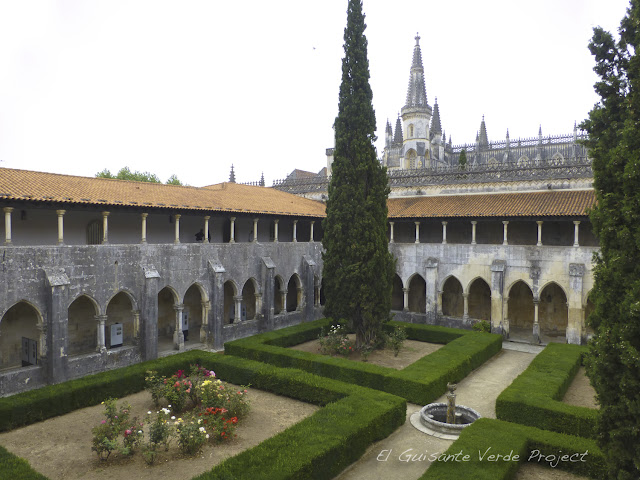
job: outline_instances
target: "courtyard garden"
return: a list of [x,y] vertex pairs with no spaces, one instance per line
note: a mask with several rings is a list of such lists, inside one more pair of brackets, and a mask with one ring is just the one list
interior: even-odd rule
[[[330,320],[320,320],[227,343],[224,355],[200,351],[192,351],[0,399],[0,452],[0,464],[14,478],[122,478],[126,476],[176,478],[364,478],[379,475],[390,478],[508,478],[517,471],[526,479],[532,468],[541,468],[545,475],[567,470],[587,477],[600,478],[603,461],[593,439],[593,400],[585,387],[581,361],[584,348],[552,344],[537,355],[503,350],[501,336],[416,324],[388,325],[390,332],[402,326],[407,336],[396,357],[392,348],[363,359],[354,354],[333,356],[319,353],[320,340],[331,326]],[[486,413],[454,442],[436,439],[416,430],[408,420],[420,406],[441,399],[449,381],[460,382],[459,397],[465,403]],[[548,455],[589,450],[586,462],[549,462]],[[529,468],[525,459],[536,449],[546,458]],[[486,459],[494,452],[505,455],[513,451],[509,461],[491,462]],[[107,442],[117,438],[109,453],[100,450],[102,429]],[[469,461],[444,461],[460,451],[470,453]],[[409,448],[417,459],[410,461],[399,457]],[[378,458],[384,450],[393,452],[387,462]],[[490,454],[478,459],[478,452],[491,447]],[[107,424],[119,432],[112,437]]]

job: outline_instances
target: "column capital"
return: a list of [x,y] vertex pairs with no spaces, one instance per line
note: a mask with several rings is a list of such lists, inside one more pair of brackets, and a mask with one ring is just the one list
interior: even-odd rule
[[102,217],[108,217],[110,214],[110,212],[108,211],[102,211],[101,213]]
[[574,226],[575,225],[578,225],[582,222],[580,221],[573,221]]
[[184,309],[184,304],[174,304],[173,306],[174,310],[179,311],[183,311]]
[[502,221],[503,225],[508,225],[509,223],[509,221]]
[[233,297],[234,301],[239,302],[237,301],[241,301],[243,300],[243,296],[241,295],[237,295]]
[[446,226],[448,223],[447,221],[442,221],[441,224]]
[[56,210],[56,214],[59,216],[63,216],[66,212],[66,210]]
[[472,225],[477,225],[478,222],[475,220],[474,220],[470,222]]
[[182,215],[180,214],[174,214],[174,218],[177,220],[180,219]]
[[298,220],[299,219],[294,219],[293,222],[295,224],[297,224]]
[[204,216],[205,221],[206,220],[209,220],[211,218],[208,214],[207,216]]
[[541,225],[545,222],[541,221],[537,221],[535,222],[539,225]]
[[235,223],[236,217],[230,217],[230,219],[233,223],[234,221]]
[[142,214],[141,212],[141,217],[143,218],[147,218],[149,214],[145,212],[143,212]]
[[14,211],[14,207],[3,207],[3,212],[6,213],[10,213]]
[[421,222],[419,221],[414,221],[415,225],[420,225]]
[[274,218],[274,223],[277,224],[279,223],[279,219],[277,217],[275,220]]

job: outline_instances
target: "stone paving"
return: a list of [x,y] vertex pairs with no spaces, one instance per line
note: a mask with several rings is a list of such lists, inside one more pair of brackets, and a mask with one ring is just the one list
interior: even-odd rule
[[[407,422],[388,437],[372,445],[359,460],[343,471],[336,479],[341,480],[371,479],[400,480],[409,480],[418,479],[428,467],[432,456],[444,452],[454,441],[429,436],[419,431],[411,425],[410,416],[421,409],[423,405],[407,404]],[[456,391],[457,403],[476,409],[483,417],[495,418],[495,402],[499,394],[521,373],[526,369],[535,356],[543,347],[512,342],[504,342],[503,350],[469,375],[459,383]],[[444,395],[435,402],[447,402]]]

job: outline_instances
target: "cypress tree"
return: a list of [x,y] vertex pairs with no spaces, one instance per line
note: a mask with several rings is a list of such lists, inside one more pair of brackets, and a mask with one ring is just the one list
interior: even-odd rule
[[620,39],[616,42],[611,34],[599,27],[595,28],[589,48],[596,61],[595,71],[599,77],[594,89],[601,98],[582,125],[590,135],[587,144],[593,161],[594,181],[597,203],[591,213],[591,220],[600,244],[600,253],[594,257],[594,272],[595,284],[590,297],[594,304],[594,310],[587,321],[595,330],[586,362],[587,372],[596,391],[600,409],[598,425],[598,441],[607,455],[610,478],[621,479],[640,479],[640,56],[640,0],[632,0],[620,28]]
[[392,281],[395,265],[393,257],[388,251],[387,228],[387,201],[389,190],[386,170],[378,162],[374,143],[376,126],[369,76],[364,17],[361,0],[348,0],[347,25],[344,32],[344,57],[342,61],[342,79],[339,95],[338,115],[335,121],[335,149],[326,207],[327,215],[323,222],[323,276],[325,292],[325,314],[337,320],[346,320],[356,333],[356,346],[372,345],[390,313]]

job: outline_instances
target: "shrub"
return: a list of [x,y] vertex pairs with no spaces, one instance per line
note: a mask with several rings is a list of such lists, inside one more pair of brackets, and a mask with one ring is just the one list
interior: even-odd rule
[[481,320],[476,322],[472,325],[472,330],[475,331],[479,332],[490,333],[491,331],[491,326],[489,322],[485,320]]
[[395,358],[397,357],[402,347],[404,342],[408,336],[406,330],[403,326],[399,325],[395,325],[391,333],[389,333],[386,339],[386,344],[393,350]]
[[[100,424],[92,429],[93,436],[91,450],[96,452],[101,460],[106,460],[110,455],[112,451],[119,449],[123,454],[127,455],[132,454],[142,441],[143,437],[143,422],[138,422],[137,418],[130,418],[131,405],[123,404],[118,410],[115,399],[108,399],[103,402],[105,406],[105,415],[106,419],[102,420]],[[122,444],[119,443],[122,436]]]
[[199,414],[202,420],[202,424],[213,440],[218,441],[223,441],[235,437],[235,431],[238,421],[238,417],[230,415],[228,410],[221,408],[207,408]]
[[194,455],[201,451],[204,445],[209,438],[205,428],[202,424],[202,420],[190,415],[183,418],[178,418],[175,423],[178,444],[181,452],[187,455]]
[[320,350],[323,355],[340,355],[346,357],[354,351],[354,343],[348,339],[346,326],[338,325],[330,326],[328,333],[324,335],[324,329],[322,329],[319,337],[318,338],[320,345]]

